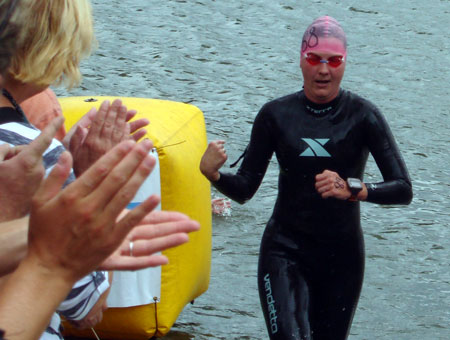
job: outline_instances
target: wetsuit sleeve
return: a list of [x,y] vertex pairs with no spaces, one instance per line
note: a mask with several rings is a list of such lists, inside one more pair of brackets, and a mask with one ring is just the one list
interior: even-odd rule
[[266,171],[274,150],[273,137],[273,124],[270,118],[270,110],[264,105],[255,119],[252,129],[251,138],[246,150],[243,161],[236,174],[220,173],[220,179],[213,184],[220,192],[239,203],[243,204],[255,194],[261,183]]
[[366,134],[368,139],[369,149],[374,158],[383,177],[384,181],[380,183],[366,183],[368,191],[368,196],[366,201],[381,204],[409,204],[413,197],[411,181],[406,166],[390,129],[383,115],[376,109],[368,124],[368,130]]

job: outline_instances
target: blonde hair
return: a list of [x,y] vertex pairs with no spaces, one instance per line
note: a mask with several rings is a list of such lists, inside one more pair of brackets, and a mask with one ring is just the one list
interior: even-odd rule
[[40,86],[58,85],[62,83],[68,88],[78,85],[81,80],[79,65],[82,59],[90,55],[95,43],[93,31],[92,10],[89,0],[21,0],[27,2],[28,12],[28,18],[24,18],[22,26],[23,34],[23,39],[18,45],[15,53],[11,61],[9,72],[13,78],[24,83],[30,83]]

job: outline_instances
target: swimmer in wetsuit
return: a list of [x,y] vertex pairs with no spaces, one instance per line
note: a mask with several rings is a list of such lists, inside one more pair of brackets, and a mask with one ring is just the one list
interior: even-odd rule
[[[340,87],[345,68],[346,50],[346,36],[336,20],[327,16],[316,19],[308,28],[303,37],[300,64],[304,80],[303,90],[265,104],[255,119],[250,140],[242,164],[236,174],[226,174],[218,171],[227,159],[224,148],[224,141],[211,142],[202,158],[200,169],[219,191],[240,203],[249,200],[258,189],[274,151],[279,164],[279,190],[274,210],[262,237],[258,269],[258,281],[260,298],[270,340],[343,340],[347,338],[362,286],[364,267],[364,244],[360,221],[359,200],[382,204],[408,204],[412,198],[412,187],[406,167],[385,119],[372,103]],[[373,155],[383,177],[383,182],[370,184],[361,182],[369,152]]]

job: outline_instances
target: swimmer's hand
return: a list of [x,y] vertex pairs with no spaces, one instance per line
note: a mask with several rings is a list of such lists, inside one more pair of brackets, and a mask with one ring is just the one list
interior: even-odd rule
[[[315,187],[317,191],[324,199],[328,198],[333,197],[340,200],[348,200],[351,196],[351,192],[348,187],[347,182],[343,179],[342,179],[338,173],[329,170],[325,170],[320,174],[316,175]],[[367,196],[367,189],[363,182],[363,189],[357,196],[356,200],[365,200]]]
[[221,140],[210,142],[201,160],[200,165],[200,170],[205,177],[209,180],[213,182],[218,181],[220,177],[219,169],[223,166],[227,159],[227,157],[224,145],[225,145],[225,141]]

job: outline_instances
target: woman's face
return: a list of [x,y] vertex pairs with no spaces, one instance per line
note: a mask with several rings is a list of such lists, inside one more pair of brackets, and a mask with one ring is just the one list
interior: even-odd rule
[[[322,104],[330,102],[338,95],[341,81],[343,77],[345,69],[345,55],[336,52],[326,48],[324,49],[317,48],[301,55],[300,67],[302,71],[304,82],[304,92],[308,99],[315,103]],[[340,63],[339,62],[340,56],[342,59]]]

